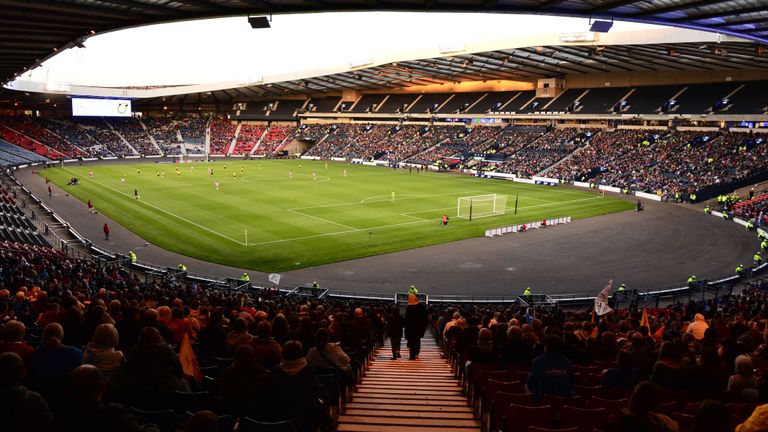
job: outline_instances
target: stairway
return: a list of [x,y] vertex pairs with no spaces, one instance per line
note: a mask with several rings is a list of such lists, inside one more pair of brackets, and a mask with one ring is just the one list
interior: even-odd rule
[[480,432],[480,427],[457,380],[452,373],[450,363],[441,357],[440,349],[432,338],[424,338],[418,360],[408,360],[406,341],[402,341],[402,359],[392,360],[389,346],[380,349],[362,381],[356,388],[342,415],[338,419],[337,431],[378,432]]

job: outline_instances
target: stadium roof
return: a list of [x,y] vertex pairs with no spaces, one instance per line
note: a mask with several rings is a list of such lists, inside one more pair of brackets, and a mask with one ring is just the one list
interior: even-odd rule
[[372,0],[87,0],[56,1],[40,0],[24,1],[0,0],[0,79],[2,83],[42,62],[63,49],[81,44],[83,39],[93,34],[129,27],[155,23],[199,18],[251,14],[330,11],[399,10],[525,13],[611,18],[708,30],[739,36],[761,42],[768,42],[768,11],[763,0],[731,0],[723,1],[701,0],[455,0],[450,2],[420,1],[407,0],[399,2]]

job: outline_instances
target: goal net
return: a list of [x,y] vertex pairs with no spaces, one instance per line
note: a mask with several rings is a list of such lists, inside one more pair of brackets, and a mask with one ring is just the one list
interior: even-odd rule
[[507,195],[486,194],[485,195],[467,196],[458,198],[457,211],[457,218],[461,218],[471,220],[476,218],[480,218],[501,215],[505,214],[506,209]]

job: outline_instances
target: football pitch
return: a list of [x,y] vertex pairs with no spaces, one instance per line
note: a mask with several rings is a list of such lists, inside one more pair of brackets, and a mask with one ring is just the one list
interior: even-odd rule
[[[480,236],[488,229],[548,218],[570,216],[577,219],[633,209],[631,202],[570,189],[532,185],[443,173],[431,173],[333,162],[286,160],[249,161],[218,160],[214,162],[111,164],[51,168],[43,172],[54,184],[84,202],[91,200],[97,210],[156,246],[199,259],[267,272],[283,271]],[[456,217],[459,197],[486,195],[507,196],[505,214],[469,220]],[[440,219],[445,214],[451,219],[448,227],[441,226]],[[80,179],[80,185],[66,186],[72,176]],[[517,196],[517,215],[513,214]]]

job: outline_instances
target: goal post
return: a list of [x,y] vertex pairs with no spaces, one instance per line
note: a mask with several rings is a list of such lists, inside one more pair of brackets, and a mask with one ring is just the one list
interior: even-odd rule
[[505,214],[506,210],[507,195],[486,194],[482,195],[458,197],[457,206],[457,218],[461,218],[469,220],[486,217],[496,216]]

